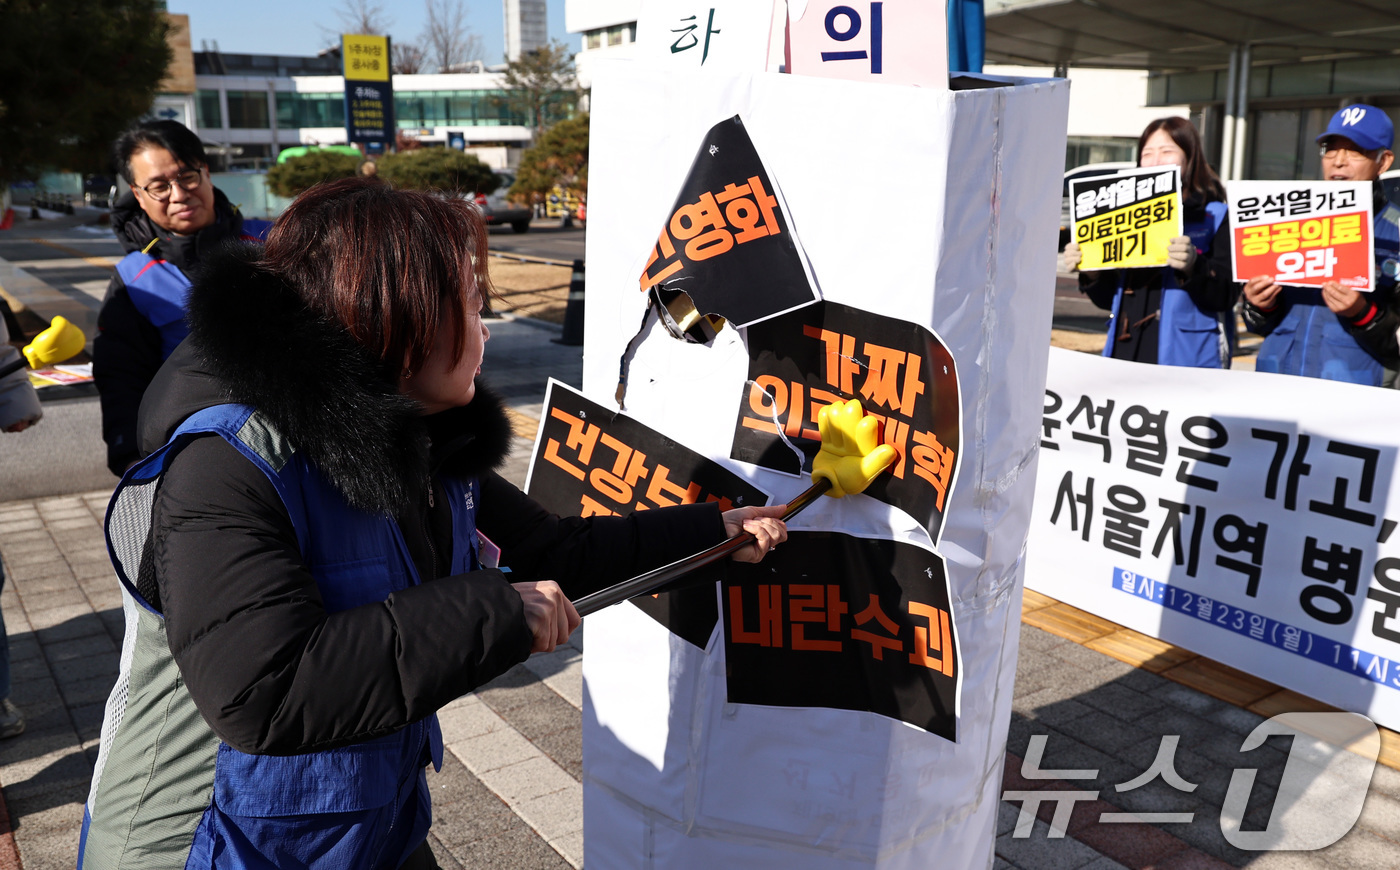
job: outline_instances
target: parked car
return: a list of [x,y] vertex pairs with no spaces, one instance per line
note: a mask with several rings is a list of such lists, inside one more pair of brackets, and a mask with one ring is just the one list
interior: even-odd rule
[[497,173],[501,180],[500,186],[491,194],[474,194],[474,201],[482,210],[488,225],[497,225],[508,224],[516,234],[528,232],[533,214],[528,206],[512,204],[507,201],[507,194],[515,179],[513,174],[506,172]]
[[1071,223],[1070,199],[1069,194],[1071,181],[1106,175],[1112,175],[1127,169],[1136,168],[1136,163],[1123,161],[1081,165],[1065,172],[1063,177],[1061,218],[1058,248],[1061,252],[1070,241]]
[[116,198],[118,189],[115,179],[108,176],[98,175],[90,175],[83,178],[83,196],[87,205],[99,208],[110,208]]
[[1400,207],[1400,169],[1395,169],[1382,174],[1380,178],[1386,198],[1398,207]]

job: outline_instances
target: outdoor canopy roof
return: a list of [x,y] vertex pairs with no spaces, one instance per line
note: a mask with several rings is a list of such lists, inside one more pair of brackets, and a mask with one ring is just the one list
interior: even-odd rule
[[1159,4],[1140,0],[986,0],[986,62],[996,64],[1125,68],[1169,71],[1226,67],[1232,47],[1250,44],[1253,65],[1362,57],[1400,56],[1400,7],[1391,0],[1174,0]]

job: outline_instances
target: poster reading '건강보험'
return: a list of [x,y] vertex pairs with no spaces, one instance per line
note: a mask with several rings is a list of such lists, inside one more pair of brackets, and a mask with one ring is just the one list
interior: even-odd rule
[[[617,516],[680,504],[715,503],[722,510],[768,503],[767,495],[735,473],[611,408],[595,403],[559,382],[550,382],[526,490],[547,509],[562,516]],[[636,598],[630,602],[679,637],[702,649],[708,641],[719,617],[712,586],[717,576],[711,571],[709,586],[698,585]]]
[[[782,504],[807,487],[820,407],[858,398],[899,455],[894,470],[862,494],[820,498],[789,522],[789,539],[757,567],[729,564],[706,589],[719,617],[709,638],[683,637],[631,602],[587,616],[584,722],[585,861],[608,868],[911,868],[990,863],[1015,651],[1015,599],[1033,484],[1051,299],[1026,289],[1052,280],[1060,168],[1045,138],[1063,135],[1067,90],[1062,82],[1022,82],[965,92],[760,73],[727,75],[623,62],[595,68],[590,163],[589,296],[582,395],[609,413],[583,408],[604,432],[622,414],[651,440],[613,436],[635,451],[680,445]],[[917,166],[925,204],[898,221],[866,220],[852,213],[833,181],[857,165],[871,190],[899,190]],[[633,507],[659,465],[648,452],[629,483]],[[578,462],[565,448],[576,423],[555,417],[557,457]],[[613,474],[620,454],[612,450],[591,459]],[[1044,236],[1044,251],[1020,244]]]

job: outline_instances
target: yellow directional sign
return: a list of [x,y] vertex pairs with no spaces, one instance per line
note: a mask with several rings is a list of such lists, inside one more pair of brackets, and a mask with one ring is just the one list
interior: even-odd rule
[[342,34],[343,75],[346,79],[358,81],[390,81],[391,67],[388,37],[383,36],[352,34]]

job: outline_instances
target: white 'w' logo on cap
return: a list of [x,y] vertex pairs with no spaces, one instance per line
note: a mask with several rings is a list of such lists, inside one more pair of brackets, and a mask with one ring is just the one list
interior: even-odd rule
[[1360,122],[1366,116],[1366,109],[1359,107],[1351,107],[1343,110],[1343,126],[1351,126]]

